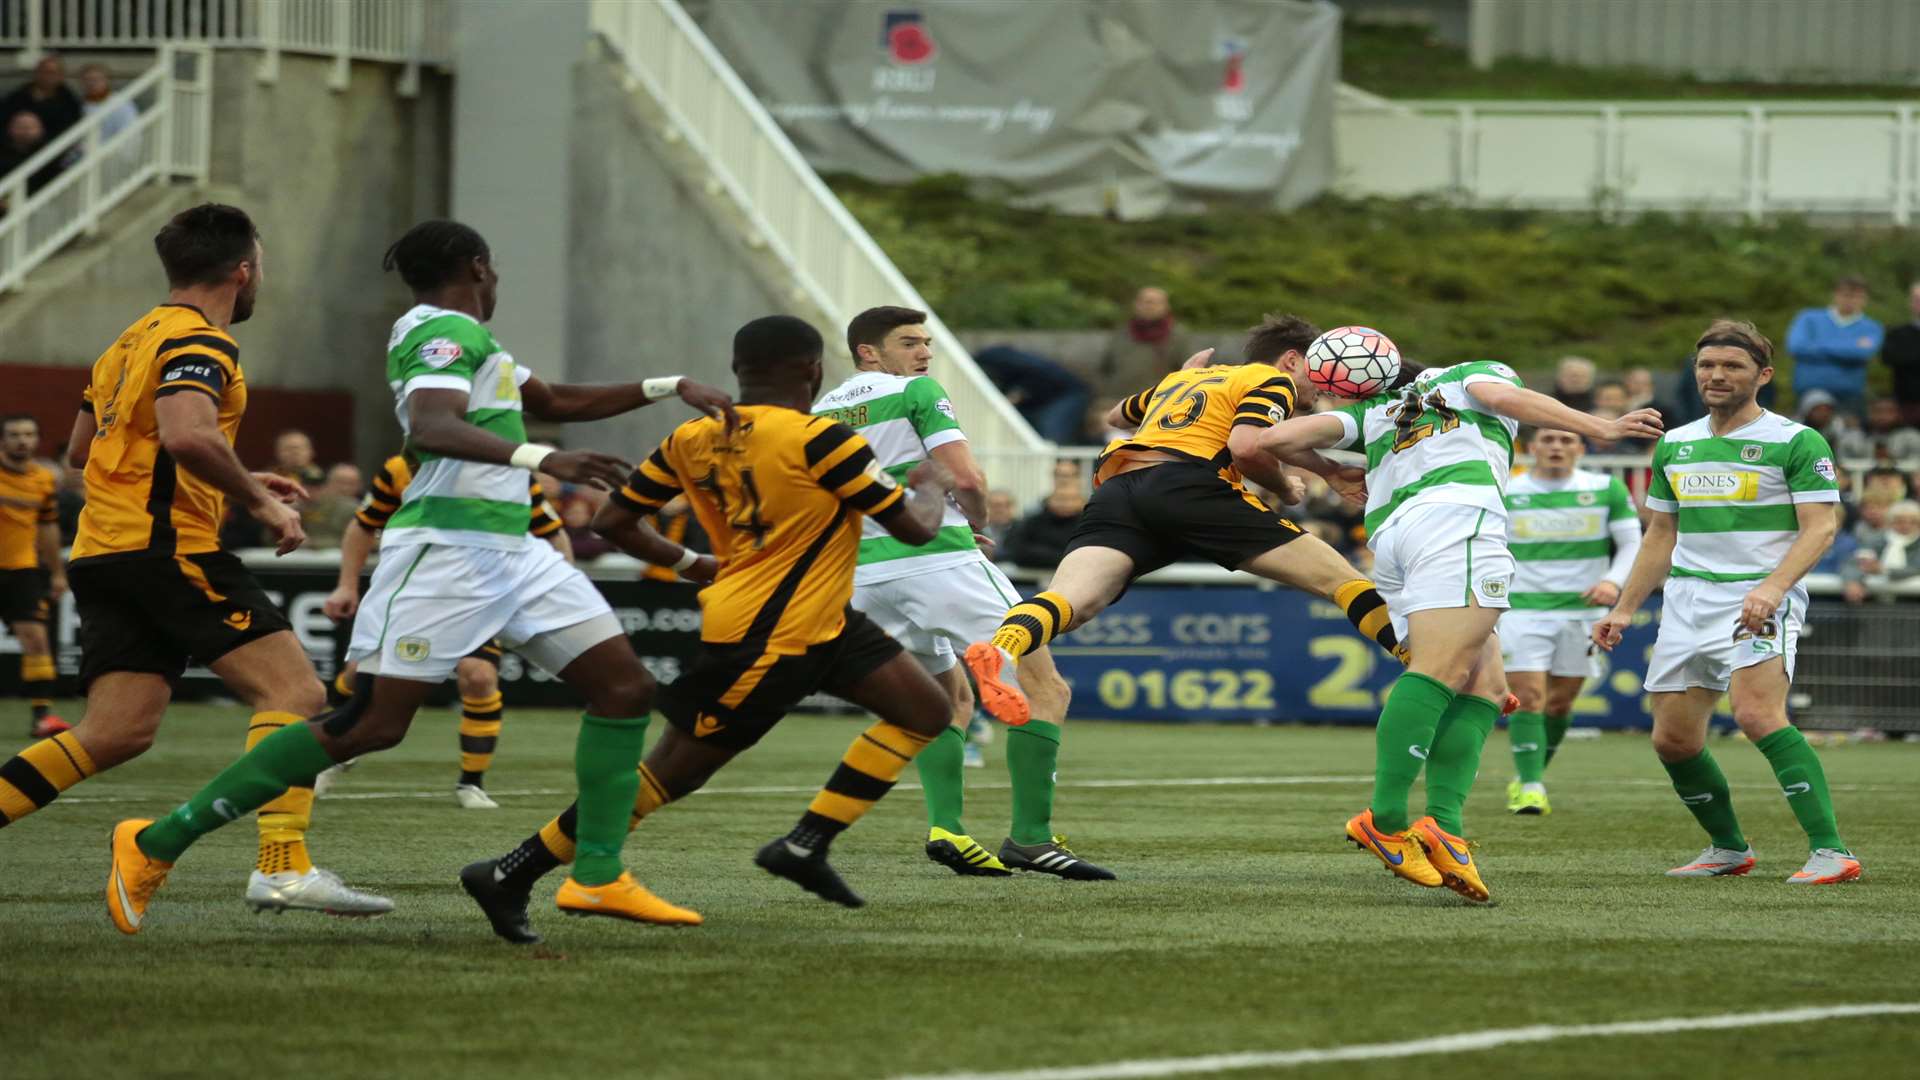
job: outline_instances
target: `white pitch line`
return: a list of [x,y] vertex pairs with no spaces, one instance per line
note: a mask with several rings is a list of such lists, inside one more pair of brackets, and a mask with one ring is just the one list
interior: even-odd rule
[[1853,1017],[1920,1014],[1920,1003],[1878,1003],[1851,1005],[1822,1006],[1760,1012],[1583,1025],[1549,1025],[1470,1032],[1400,1042],[1363,1044],[1289,1051],[1233,1053],[1181,1058],[1141,1059],[1096,1065],[1042,1068],[995,1072],[963,1072],[906,1076],[896,1080],[1131,1080],[1265,1068],[1275,1069],[1340,1062],[1476,1052],[1514,1044],[1537,1043],[1566,1039],[1670,1034],[1787,1024],[1798,1024]]
[[[1324,775],[1319,776],[1211,777],[1189,778],[1142,778],[1062,780],[1056,786],[1065,788],[1168,788],[1246,786],[1276,786],[1371,783],[1370,775]],[[426,791],[376,791],[366,792],[330,791],[321,801],[445,799],[451,794],[447,789]],[[694,795],[784,795],[817,793],[819,785],[770,785],[703,789]],[[62,798],[61,803],[69,805],[156,802],[157,796],[80,796]],[[490,795],[508,797],[548,797],[576,794],[574,789],[489,790]],[[1005,782],[969,782],[968,790],[1010,790],[1012,784]],[[896,786],[896,790],[920,790],[919,784],[903,783]]]

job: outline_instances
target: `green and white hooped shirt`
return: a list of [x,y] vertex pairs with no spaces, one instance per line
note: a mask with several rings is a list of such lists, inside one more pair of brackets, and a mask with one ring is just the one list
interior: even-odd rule
[[[386,376],[396,398],[395,412],[403,433],[410,435],[407,396],[421,389],[457,390],[469,395],[464,420],[511,442],[526,442],[520,387],[532,375],[502,349],[487,328],[467,314],[421,304],[398,319],[390,337]],[[381,548],[427,543],[517,551],[527,542],[528,488],[526,469],[460,460],[410,450],[420,464],[382,535]]]
[[1511,608],[1587,617],[1605,614],[1582,599],[1587,590],[1603,580],[1623,587],[1640,545],[1641,530],[1626,487],[1616,476],[1575,468],[1568,477],[1546,480],[1533,471],[1512,478],[1506,492],[1508,548],[1516,563],[1510,596]]
[[1708,417],[1667,432],[1655,446],[1647,508],[1676,515],[1676,538],[1671,575],[1730,583],[1763,579],[1778,567],[1799,533],[1796,503],[1837,503],[1840,499],[1832,450],[1819,432],[1764,409],[1754,421],[1721,436],[1712,435]]
[[[944,388],[930,376],[899,376],[877,371],[861,371],[822,396],[812,409],[815,414],[829,416],[855,429],[867,440],[880,465],[899,482],[936,447],[966,439]],[[870,518],[864,520],[855,576],[856,585],[875,584],[951,566],[977,562],[980,556],[970,525],[956,503],[949,496],[936,537],[919,548],[898,541]]]
[[[1335,448],[1364,448],[1369,476],[1365,521],[1370,547],[1403,510],[1420,505],[1446,503],[1480,508],[1504,522],[1506,511],[1503,495],[1511,467],[1517,423],[1486,408],[1471,394],[1471,386],[1482,383],[1523,384],[1512,368],[1496,362],[1478,361],[1422,371],[1408,387],[1362,400],[1330,413],[1341,420],[1344,433]],[[1396,424],[1404,409],[1419,410],[1408,425]]]

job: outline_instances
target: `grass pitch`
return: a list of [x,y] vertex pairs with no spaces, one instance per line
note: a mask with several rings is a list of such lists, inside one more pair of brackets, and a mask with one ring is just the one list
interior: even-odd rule
[[[525,950],[496,941],[455,883],[458,866],[512,845],[570,798],[573,717],[511,709],[491,781],[504,809],[465,812],[454,805],[455,720],[423,715],[406,746],[363,763],[317,811],[312,844],[320,863],[396,899],[396,913],[372,922],[251,915],[240,902],[255,839],[250,824],[229,827],[198,846],[172,875],[138,939],[115,933],[102,904],[109,824],[166,810],[240,751],[244,721],[237,708],[179,707],[147,757],[79,788],[47,811],[0,833],[0,1038],[7,1077],[444,1076],[881,1077],[1388,1042],[1493,1028],[1656,1019],[1859,1002],[1920,1001],[1920,861],[1911,824],[1920,813],[1920,745],[1847,745],[1823,750],[1844,833],[1868,868],[1861,884],[1808,890],[1781,884],[1804,858],[1804,843],[1760,755],[1741,743],[1716,748],[1762,862],[1751,879],[1676,882],[1660,875],[1704,844],[1640,736],[1569,742],[1549,773],[1556,813],[1538,820],[1503,813],[1507,742],[1496,732],[1467,818],[1497,903],[1486,908],[1402,883],[1341,841],[1341,823],[1368,795],[1372,733],[1341,729],[1069,724],[1056,819],[1081,853],[1121,873],[1120,883],[961,879],[923,860],[920,796],[904,785],[836,846],[836,864],[871,904],[859,912],[831,907],[752,867],[753,850],[788,827],[859,725],[847,719],[793,718],[700,794],[653,817],[628,846],[628,865],[656,892],[704,912],[707,926],[679,931],[562,918],[538,894],[534,917],[549,943]],[[1390,1077],[1437,1070],[1560,1076],[1904,1075],[1920,1057],[1920,1020],[1908,1015],[1639,1038],[1567,1039],[1420,1061],[1347,1062],[1285,1070],[1288,1076]],[[967,825],[990,848],[1005,834],[1009,796],[996,743],[986,770],[971,770]]]

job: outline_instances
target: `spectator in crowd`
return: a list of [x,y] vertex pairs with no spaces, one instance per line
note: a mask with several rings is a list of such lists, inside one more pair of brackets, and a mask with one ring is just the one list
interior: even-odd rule
[[1058,444],[1077,444],[1083,442],[1084,418],[1092,392],[1084,381],[1055,361],[1045,356],[1002,344],[989,347],[975,354],[975,361],[1040,436]]
[[1056,462],[1053,472],[1053,491],[1032,513],[1016,522],[1008,533],[1005,546],[998,553],[1000,559],[1018,566],[1037,569],[1049,569],[1058,565],[1087,501],[1081,467],[1077,461],[1064,460]]
[[82,68],[79,75],[82,90],[82,108],[85,116],[90,116],[104,110],[107,114],[101,122],[101,137],[103,141],[130,127],[138,117],[132,102],[124,102],[108,107],[108,101],[113,91],[110,77],[105,67],[96,63],[89,63]]
[[1911,318],[1906,322],[1887,331],[1881,359],[1893,370],[1893,396],[1902,411],[1904,422],[1920,427],[1920,280],[1916,280],[1909,285],[1908,298]]
[[1552,396],[1569,407],[1581,411],[1591,411],[1594,403],[1596,368],[1591,360],[1576,356],[1562,357],[1556,366]]
[[1799,395],[1797,420],[1821,434],[1831,447],[1838,447],[1844,438],[1854,431],[1854,426],[1846,415],[1839,411],[1837,399],[1832,393],[1824,390],[1813,390]]
[[1890,502],[1911,497],[1913,491],[1904,475],[1896,468],[1885,465],[1877,465],[1867,470],[1862,480],[1862,499],[1877,498]]
[[[33,112],[22,110],[10,114],[7,124],[5,140],[0,143],[0,178],[10,173],[28,161],[47,144],[48,140],[42,121]],[[59,161],[52,161],[38,169],[29,177],[26,188],[29,195],[38,191],[57,176],[65,166]]]
[[[1889,504],[1879,499],[1872,499],[1871,518],[1879,519],[1878,527],[1857,529],[1856,555],[1841,567],[1844,597],[1851,603],[1862,603],[1871,596],[1873,584],[1895,584],[1920,576],[1920,503],[1904,499]],[[1867,581],[1870,575],[1876,582]]]
[[1017,507],[1013,495],[1008,491],[996,489],[988,492],[986,499],[987,516],[983,534],[998,547],[1004,544],[1009,533],[1017,518]]
[[1920,432],[1904,424],[1900,406],[1893,398],[1874,398],[1867,406],[1864,429],[1845,432],[1835,448],[1843,458],[1907,463],[1920,459]]
[[611,551],[612,545],[589,527],[598,507],[598,502],[584,488],[563,500],[561,507],[561,516],[568,537],[573,549],[576,564],[588,563]]
[[1860,517],[1852,532],[1853,536],[1861,551],[1878,552],[1884,545],[1889,507],[1898,500],[1881,493],[1868,493],[1863,495],[1860,504]]
[[1858,416],[1865,401],[1867,364],[1880,350],[1884,334],[1881,325],[1863,313],[1869,296],[1865,278],[1850,274],[1835,283],[1831,307],[1805,309],[1798,313],[1787,332],[1787,350],[1794,359],[1793,386],[1797,396],[1819,390],[1832,395],[1840,411]]
[[1113,395],[1129,395],[1154,384],[1173,371],[1194,351],[1185,335],[1178,331],[1168,292],[1159,287],[1147,286],[1136,291],[1129,321],[1110,335],[1101,359],[1102,389]]
[[299,429],[289,429],[277,435],[274,446],[275,462],[271,472],[301,484],[312,492],[325,482],[326,474],[315,462],[311,439]]
[[302,508],[301,517],[309,548],[324,549],[338,548],[347,526],[353,519],[364,492],[362,472],[353,464],[341,463],[328,470],[323,484],[311,491],[313,498]]
[[39,58],[30,81],[0,100],[0,115],[12,116],[22,110],[33,114],[41,121],[44,139],[56,139],[83,117],[82,101],[66,83],[64,64],[59,55],[49,54]]

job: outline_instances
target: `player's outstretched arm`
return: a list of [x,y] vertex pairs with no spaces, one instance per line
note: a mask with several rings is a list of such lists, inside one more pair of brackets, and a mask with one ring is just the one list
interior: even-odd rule
[[469,395],[466,390],[438,389],[418,389],[407,395],[410,447],[439,456],[477,462],[541,470],[564,481],[591,484],[610,490],[618,487],[632,467],[615,457],[590,451],[559,451],[531,444],[517,444],[467,422],[465,416]]
[[684,546],[664,537],[648,524],[645,516],[611,498],[599,508],[589,526],[618,549],[646,563],[673,568],[684,579],[701,583],[711,582],[717,574],[718,564],[714,556],[697,554]]
[[299,514],[282,499],[305,496],[304,490],[291,482],[250,473],[240,461],[218,426],[218,403],[211,394],[188,389],[154,397],[155,420],[160,443],[175,463],[226,494],[275,535],[277,554],[286,554],[297,548],[306,540]]
[[1663,432],[1660,414],[1654,409],[1638,409],[1611,420],[1579,412],[1544,394],[1507,383],[1487,380],[1472,383],[1467,389],[1471,396],[1495,412],[1521,423],[1543,428],[1567,431],[1597,440],[1614,441],[1625,438],[1658,438]]
[[1610,650],[1618,644],[1624,631],[1647,598],[1668,576],[1677,535],[1674,514],[1650,509],[1647,526],[1631,571],[1612,610],[1593,627],[1592,640],[1603,649]]
[[623,384],[549,384],[534,376],[521,386],[523,405],[529,415],[551,422],[581,422],[602,419],[632,411],[668,397],[677,397],[694,408],[724,422],[730,431],[738,424],[731,396],[719,389],[676,375]]

